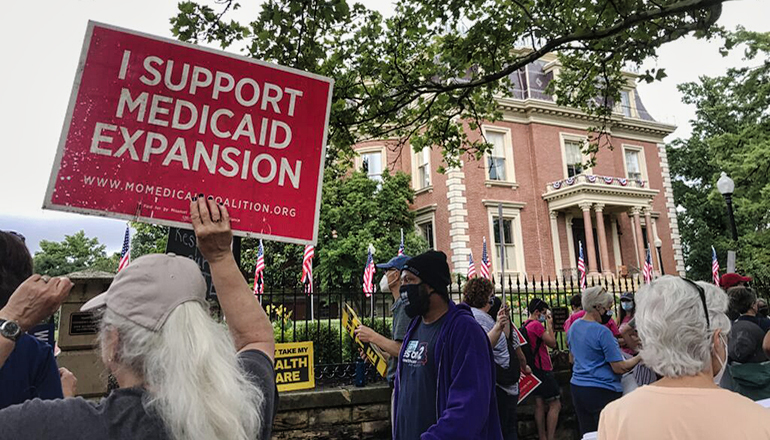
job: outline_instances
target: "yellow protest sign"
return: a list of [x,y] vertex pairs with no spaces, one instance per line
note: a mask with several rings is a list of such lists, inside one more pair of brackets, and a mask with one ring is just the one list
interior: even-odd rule
[[311,389],[315,387],[314,372],[313,343],[312,340],[307,342],[285,343],[277,343],[275,349],[275,361],[276,381],[279,392],[306,389]]
[[375,368],[382,377],[386,377],[387,367],[387,361],[379,348],[369,343],[365,343],[361,341],[355,336],[354,331],[361,323],[361,322],[352,308],[346,303],[342,315],[342,322],[349,335],[353,338],[356,343],[365,353],[369,361]]

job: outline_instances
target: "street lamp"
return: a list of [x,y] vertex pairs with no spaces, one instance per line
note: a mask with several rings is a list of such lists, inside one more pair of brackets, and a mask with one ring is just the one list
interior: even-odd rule
[[719,191],[725,199],[727,207],[733,239],[737,242],[738,238],[736,225],[734,217],[732,202],[732,197],[735,187],[734,181],[724,172],[722,172],[720,177],[717,182],[717,187]]
[[662,242],[660,238],[656,238],[654,244],[657,250],[658,258],[659,265],[661,273],[661,276],[665,275],[663,264],[661,249],[662,247]]

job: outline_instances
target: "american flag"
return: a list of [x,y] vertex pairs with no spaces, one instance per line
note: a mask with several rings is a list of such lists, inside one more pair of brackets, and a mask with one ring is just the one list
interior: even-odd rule
[[371,248],[369,250],[367,261],[364,272],[363,279],[363,292],[368,299],[374,292],[373,279],[375,271],[375,265]]
[[643,273],[644,283],[647,284],[651,283],[653,276],[653,267],[652,265],[650,249],[647,249],[645,260],[643,266]]
[[255,270],[254,279],[254,294],[259,295],[264,294],[264,272],[265,268],[264,251],[263,243],[261,239],[260,239]]
[[119,265],[117,271],[119,272],[130,264],[130,230],[128,225],[127,225],[125,233],[123,245],[121,253],[121,257],[119,261]]
[[720,269],[718,261],[716,252],[713,246],[712,247],[712,270],[713,282],[718,286],[720,285],[720,281],[719,270]]
[[483,241],[483,246],[481,262],[480,269],[480,275],[483,277],[491,280],[491,263],[488,258],[486,238],[484,236]]
[[401,229],[401,238],[400,245],[398,251],[398,256],[401,256],[405,254],[405,250],[404,239],[403,229]]
[[470,279],[476,276],[476,274],[475,265],[473,261],[472,252],[469,256],[469,265],[468,269],[467,278]]
[[313,294],[313,273],[312,275],[313,267],[314,247],[310,245],[305,246],[304,254],[302,272],[302,284],[307,283],[305,289],[307,294]]
[[581,289],[585,289],[587,285],[586,270],[582,242],[579,242],[579,257],[577,265],[580,281],[579,279]]

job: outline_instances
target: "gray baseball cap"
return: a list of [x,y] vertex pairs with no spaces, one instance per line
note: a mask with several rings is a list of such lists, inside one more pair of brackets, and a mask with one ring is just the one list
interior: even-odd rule
[[80,311],[89,311],[105,307],[126,319],[151,331],[159,331],[172,311],[184,302],[196,301],[207,307],[205,298],[207,286],[197,264],[190,259],[172,254],[153,254],[138,258],[116,275],[107,291],[91,299],[81,307]]

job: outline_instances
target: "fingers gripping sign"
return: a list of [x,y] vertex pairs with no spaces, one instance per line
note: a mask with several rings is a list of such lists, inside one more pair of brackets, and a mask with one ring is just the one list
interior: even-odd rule
[[231,245],[233,236],[230,224],[230,218],[226,207],[220,206],[211,198],[207,200],[201,195],[192,201],[190,206],[192,225],[197,238],[197,245],[203,255],[209,263],[216,262],[232,255]]

